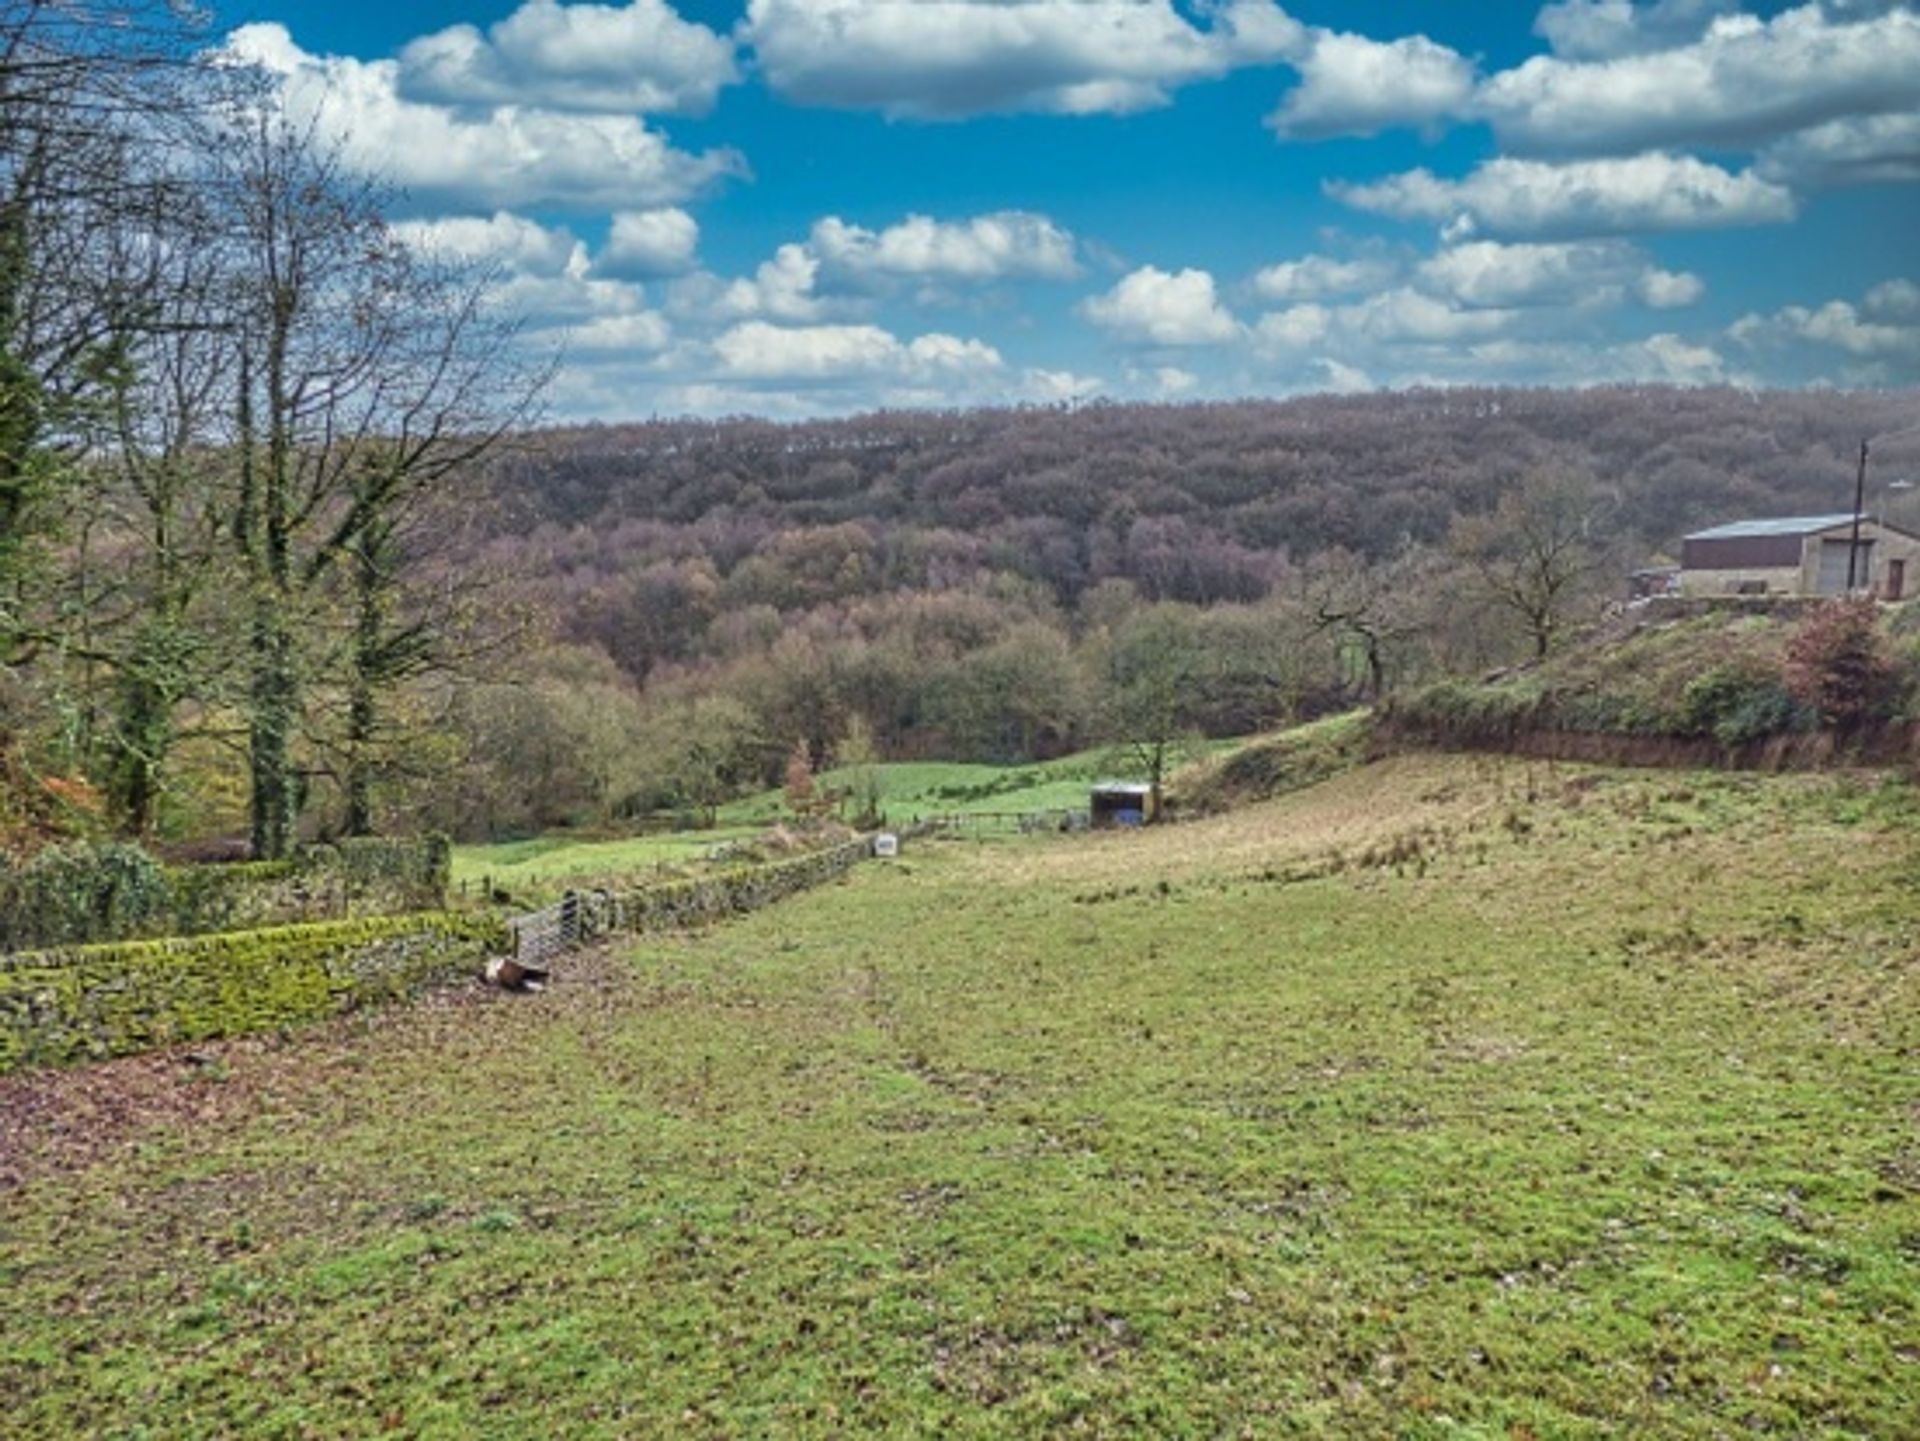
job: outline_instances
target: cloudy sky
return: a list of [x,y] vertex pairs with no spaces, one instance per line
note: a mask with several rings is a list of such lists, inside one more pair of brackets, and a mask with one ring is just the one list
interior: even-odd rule
[[1574,384],[1621,380],[1887,386],[1920,383],[1920,8],[1871,0],[1744,6],[1729,0],[1556,0],[1547,4],[1234,0],[637,0],[630,4],[233,0],[215,7],[226,47],[279,75],[287,103],[403,189],[406,233],[420,245],[496,261],[539,343],[566,347],[553,413],[614,419],[685,413],[832,414],[872,407],[1266,395],[1472,381]]

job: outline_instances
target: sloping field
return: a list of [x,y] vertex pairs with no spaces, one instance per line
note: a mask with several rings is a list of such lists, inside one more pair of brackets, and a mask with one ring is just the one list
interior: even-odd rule
[[[558,831],[525,840],[455,847],[452,874],[456,886],[490,880],[507,888],[535,887],[558,880],[574,883],[701,861],[716,847],[749,840],[791,816],[781,790],[768,790],[721,807],[714,828],[595,840]],[[921,816],[1087,808],[1090,780],[1111,775],[1117,762],[1104,750],[1091,750],[1046,762],[1015,766],[937,762],[888,763],[823,772],[815,781],[824,790],[857,791],[869,777],[876,785],[881,809],[893,825]],[[1209,740],[1190,748],[1200,756],[1227,750],[1241,742]]]
[[1243,812],[1153,833],[983,843],[946,841],[710,934],[587,959],[552,993],[504,1000],[471,995],[297,1037],[0,1084],[0,1431],[25,1436],[572,1436],[897,1434],[1446,1437],[1920,1436],[1920,969],[1914,882],[1920,812],[1907,788],[1866,778],[1614,772],[1497,760],[1401,757]]

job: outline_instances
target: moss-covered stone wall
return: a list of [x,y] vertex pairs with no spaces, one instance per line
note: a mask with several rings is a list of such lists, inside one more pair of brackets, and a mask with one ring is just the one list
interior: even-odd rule
[[709,923],[729,915],[748,912],[842,875],[871,853],[871,843],[864,838],[781,861],[723,871],[717,874],[640,888],[618,896],[620,923],[629,930],[646,931],[683,928]]
[[206,936],[76,947],[0,957],[0,1071],[135,1053],[167,1044],[269,1030],[319,1020],[346,1010],[409,997],[438,982],[474,972],[506,943],[503,925],[491,917],[440,912],[280,927]]
[[[30,1065],[65,1063],[137,1053],[173,1043],[264,1031],[320,1020],[345,1010],[409,998],[437,983],[479,971],[488,957],[511,949],[506,924],[491,916],[433,911],[49,949],[0,956],[0,1073]],[[754,910],[843,875],[872,851],[863,838],[785,860],[629,891],[612,897],[612,920],[623,929],[643,932],[693,927]],[[206,868],[200,893],[178,903],[192,923],[210,927],[305,902],[301,862]],[[364,863],[363,884],[387,887],[393,878],[378,853],[363,849],[349,864]],[[445,857],[401,881],[443,893]]]

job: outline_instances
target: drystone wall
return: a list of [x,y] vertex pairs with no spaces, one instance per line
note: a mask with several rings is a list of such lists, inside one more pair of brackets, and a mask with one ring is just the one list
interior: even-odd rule
[[440,912],[287,926],[213,935],[71,947],[0,957],[0,1071],[136,1053],[175,1043],[270,1030],[312,1022],[351,1009],[404,999],[456,976],[473,975],[507,943],[504,926],[493,917]]
[[726,916],[748,912],[839,877],[871,853],[871,842],[862,838],[788,859],[724,871],[717,874],[637,888],[618,896],[620,923],[626,929],[645,932],[705,925]]

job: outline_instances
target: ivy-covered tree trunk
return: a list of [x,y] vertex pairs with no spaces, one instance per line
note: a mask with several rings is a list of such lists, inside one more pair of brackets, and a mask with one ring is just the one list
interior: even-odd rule
[[379,692],[387,680],[386,639],[388,603],[376,534],[363,535],[356,549],[354,571],[355,621],[347,722],[344,832],[349,836],[366,836],[374,834],[373,790],[375,775]]
[[15,193],[0,200],[0,620],[4,621],[4,634],[0,634],[0,659],[11,657],[19,643],[18,601],[29,549],[35,503],[42,488],[43,468],[36,452],[45,416],[42,382],[22,353],[23,309],[27,286],[31,283],[29,211],[21,190],[30,190],[37,159],[16,178]]
[[298,802],[291,743],[298,720],[300,691],[294,641],[277,597],[256,604],[251,658],[253,675],[249,711],[250,812],[252,850],[257,859],[282,859],[289,853],[294,839]]
[[160,792],[164,759],[172,745],[175,696],[153,671],[136,659],[122,674],[118,688],[116,721],[113,732],[113,760],[109,777],[109,801],[123,831],[136,838],[147,834],[153,827]]
[[[413,505],[496,445],[524,410],[499,410],[499,381],[511,387],[508,338],[488,308],[489,276],[425,263],[392,233],[381,214],[382,190],[283,114],[242,114],[223,153],[233,233],[230,290],[239,305],[232,326],[237,358],[232,457],[238,469],[225,524],[253,598],[248,719],[253,847],[257,857],[280,858],[291,844],[304,796],[297,742],[306,734],[308,683],[346,682],[352,759],[346,780],[351,829],[370,828],[379,703],[442,616],[396,631],[386,620],[395,581],[395,528]],[[326,647],[325,625],[344,603],[356,629],[343,655]],[[372,566],[367,592],[352,573],[361,560]],[[315,727],[316,740],[338,741],[338,728]]]

